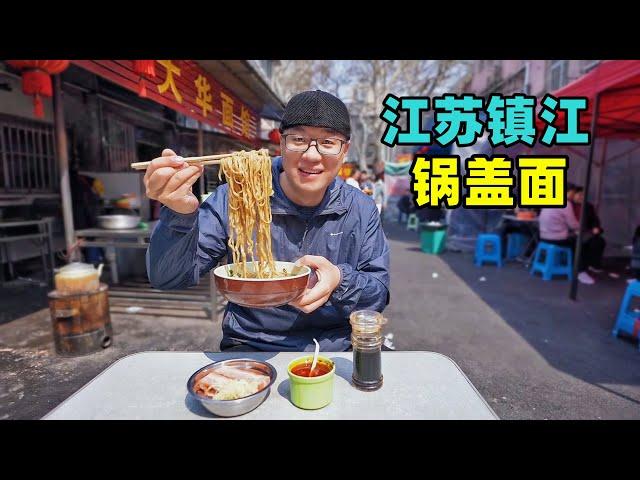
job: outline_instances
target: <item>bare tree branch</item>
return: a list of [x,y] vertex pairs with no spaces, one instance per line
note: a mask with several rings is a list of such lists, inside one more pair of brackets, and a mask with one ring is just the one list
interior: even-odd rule
[[468,75],[469,63],[465,61],[441,60],[377,60],[356,61],[328,61],[324,60],[302,61],[282,61],[279,67],[274,70],[274,76],[280,88],[279,92],[286,100],[299,91],[317,88],[333,93],[348,103],[354,126],[353,153],[364,157],[368,145],[378,145],[378,156],[381,160],[390,150],[379,142],[387,125],[379,117],[385,96],[390,93],[399,96],[415,96],[432,97],[453,88],[453,82]]

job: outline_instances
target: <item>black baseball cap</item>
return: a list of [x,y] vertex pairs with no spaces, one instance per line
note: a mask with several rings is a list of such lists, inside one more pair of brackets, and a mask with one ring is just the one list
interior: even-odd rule
[[349,112],[345,104],[338,98],[330,93],[319,90],[302,92],[292,97],[287,104],[280,125],[280,132],[292,127],[301,125],[306,126],[330,128],[344,135],[349,139],[351,133]]

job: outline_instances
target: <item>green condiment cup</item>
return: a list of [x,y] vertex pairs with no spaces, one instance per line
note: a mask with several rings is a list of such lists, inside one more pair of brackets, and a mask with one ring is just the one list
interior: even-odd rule
[[304,377],[292,373],[291,370],[299,365],[312,362],[314,356],[312,355],[297,358],[290,362],[287,369],[290,382],[290,393],[292,403],[299,408],[312,410],[322,408],[331,403],[333,396],[333,390],[335,374],[335,363],[328,358],[318,355],[318,363],[323,363],[331,367],[330,371],[324,375],[315,377]]

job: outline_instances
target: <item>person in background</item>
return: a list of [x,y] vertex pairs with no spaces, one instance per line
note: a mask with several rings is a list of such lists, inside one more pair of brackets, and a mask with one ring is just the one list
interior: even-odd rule
[[445,223],[446,211],[444,207],[434,208],[426,207],[422,208],[416,209],[416,214],[420,223],[438,222],[442,224]]
[[374,185],[371,179],[370,175],[368,171],[364,171],[361,173],[360,182],[360,189],[365,193],[369,195],[373,195],[374,189]]
[[[568,183],[567,184],[567,189],[566,189],[568,201],[572,203],[574,202],[575,194],[578,188],[578,186],[577,185],[570,182]],[[577,216],[576,214],[576,218],[579,218],[578,214]]]
[[[505,257],[508,243],[508,235],[514,233],[525,235],[529,239],[525,250],[519,258],[521,260],[527,259],[532,255],[537,244],[538,237],[531,239],[532,233],[531,229],[521,221],[513,220],[506,218],[502,218],[495,232],[501,237],[502,252],[502,256]],[[532,212],[536,217],[540,213],[530,209],[517,207],[513,209],[505,210],[505,214],[512,214],[517,217],[520,212]]]
[[576,187],[572,202],[575,213],[577,219],[580,219],[584,211],[585,217],[586,215],[584,229],[582,233],[582,249],[584,261],[587,268],[593,272],[598,273],[602,272],[602,257],[606,246],[606,242],[603,236],[603,230],[598,216],[593,205],[589,202],[584,203],[584,191],[583,187]]
[[71,195],[74,206],[73,213],[74,225],[76,229],[84,229],[95,228],[97,225],[97,217],[100,213],[102,202],[100,190],[104,193],[104,185],[92,177],[80,174],[77,169],[73,169],[69,172]]
[[[570,197],[574,197],[575,191],[567,189],[567,205],[563,208],[542,208],[539,217],[540,241],[571,248],[575,256],[576,239],[576,235],[580,227],[580,225],[575,215]],[[584,261],[584,255],[581,255],[581,259],[579,263],[579,268],[578,281],[585,284],[592,284],[596,281],[586,272],[587,266]]]
[[376,175],[376,180],[374,184],[373,193],[374,200],[381,216],[382,216],[382,212],[385,206],[386,200],[385,186],[384,179],[384,173],[380,173]]
[[412,197],[408,188],[406,192],[399,200],[397,205],[398,209],[398,223],[403,223],[407,221],[407,217],[413,211],[414,207],[412,201]]
[[632,241],[632,251],[630,265],[631,270],[632,274],[635,278],[635,280],[640,281],[640,225],[638,225],[635,230],[635,232]]
[[347,184],[359,189],[360,191],[360,184],[359,180],[360,176],[360,172],[359,168],[355,165],[354,165],[350,175],[345,181]]
[[[98,216],[101,212],[103,202],[102,198],[104,194],[104,183],[98,179],[85,175],[80,174],[75,164],[69,172],[70,187],[73,205],[73,216],[74,228],[79,229],[89,229],[98,227]],[[82,251],[86,262],[97,264],[101,262],[104,256],[102,247],[83,247]],[[71,259],[73,249],[67,252]]]

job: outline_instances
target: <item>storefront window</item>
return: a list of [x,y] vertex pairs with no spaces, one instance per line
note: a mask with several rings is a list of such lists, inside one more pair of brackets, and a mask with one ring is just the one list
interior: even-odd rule
[[568,80],[568,60],[554,60],[549,62],[547,81],[547,90],[552,91],[556,90],[567,84]]

